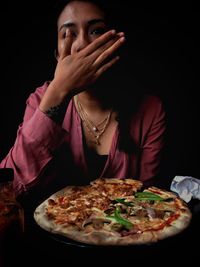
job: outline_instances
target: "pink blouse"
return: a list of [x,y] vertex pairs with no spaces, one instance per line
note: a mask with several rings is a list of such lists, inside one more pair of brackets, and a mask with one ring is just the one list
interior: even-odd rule
[[[14,181],[14,187],[17,194],[27,191],[30,187],[40,182],[47,187],[49,183],[56,180],[59,184],[59,179],[63,179],[65,184],[75,184],[87,182],[88,176],[87,164],[84,154],[81,121],[72,100],[70,102],[67,109],[62,126],[57,124],[42,112],[38,108],[41,99],[48,86],[48,81],[42,86],[37,88],[35,92],[31,94],[27,100],[27,104],[24,116],[23,123],[19,126],[15,143],[7,155],[0,164],[0,168],[13,168],[15,176]],[[132,178],[147,182],[157,175],[159,170],[161,152],[164,144],[165,122],[165,113],[161,102],[159,98],[155,96],[150,96],[145,98],[137,112],[132,119],[131,124],[131,135],[134,140],[141,150],[139,155],[134,153],[128,154],[118,149],[118,144],[119,130],[117,127],[113,138],[111,148],[104,168],[101,173],[100,177]]]

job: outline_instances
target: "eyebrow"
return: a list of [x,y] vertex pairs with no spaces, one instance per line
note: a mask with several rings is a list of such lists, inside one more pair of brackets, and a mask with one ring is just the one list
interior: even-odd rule
[[[77,25],[73,22],[67,21],[63,23],[59,29],[60,32],[63,28],[70,28]],[[105,23],[105,20],[103,19],[94,19],[90,20],[86,23],[90,26],[93,25],[97,23],[101,22]]]

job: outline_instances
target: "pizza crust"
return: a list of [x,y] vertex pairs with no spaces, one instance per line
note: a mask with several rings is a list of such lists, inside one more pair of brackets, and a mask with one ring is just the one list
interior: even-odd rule
[[169,226],[164,227],[162,230],[152,231],[153,235],[154,235],[156,240],[162,240],[170,237],[173,236],[177,235],[183,231],[187,228],[190,222],[191,216],[188,216],[180,215],[179,219],[175,221]]
[[109,245],[116,246],[121,246],[134,245],[132,244],[138,245],[150,243],[155,242],[157,241],[154,236],[151,232],[146,232],[142,235],[140,234],[136,234],[125,237],[127,238],[122,237],[118,234],[111,234],[110,232],[102,231],[94,231],[90,233],[86,234],[83,234],[79,232],[74,231],[73,233],[70,233],[66,235],[68,237],[74,240],[88,244],[104,246],[111,246]]

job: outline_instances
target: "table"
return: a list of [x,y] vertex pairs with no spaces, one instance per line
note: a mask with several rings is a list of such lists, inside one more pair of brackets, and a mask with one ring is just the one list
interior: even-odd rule
[[79,246],[75,241],[69,244],[45,231],[38,226],[34,221],[32,215],[33,210],[29,209],[25,210],[25,231],[19,240],[18,238],[17,242],[12,243],[7,251],[6,260],[7,266],[32,266],[36,265],[52,266],[52,264],[56,266],[62,266],[64,262],[67,266],[77,266],[77,264],[85,266],[94,266],[99,264],[104,266],[112,262],[112,266],[122,264],[120,265],[128,264],[133,266],[137,263],[141,266],[159,266],[169,264],[172,266],[182,266],[190,264],[199,259],[199,247],[195,244],[199,244],[200,232],[200,201],[193,201],[190,205],[193,216],[191,223],[188,228],[181,233],[177,235],[158,242],[159,243],[147,245],[127,246],[124,247],[120,246],[88,246],[83,244]]

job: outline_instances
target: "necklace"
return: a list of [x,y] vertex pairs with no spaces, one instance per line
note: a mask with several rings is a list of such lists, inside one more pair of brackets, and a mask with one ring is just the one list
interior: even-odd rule
[[74,98],[76,102],[77,106],[77,109],[81,119],[85,126],[85,128],[90,136],[91,136],[92,140],[96,145],[100,145],[100,141],[99,140],[102,135],[105,131],[109,123],[112,112],[111,109],[109,112],[107,116],[101,121],[97,124],[96,124],[90,119],[88,114],[87,113],[83,108],[82,104],[79,101],[77,95]]

